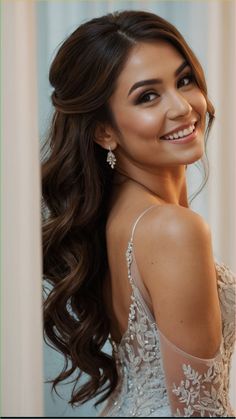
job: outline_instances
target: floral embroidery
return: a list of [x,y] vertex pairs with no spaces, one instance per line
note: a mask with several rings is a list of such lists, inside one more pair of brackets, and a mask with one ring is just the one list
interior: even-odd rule
[[[172,417],[161,356],[159,334],[156,324],[148,313],[148,309],[135,282],[135,278],[132,278],[131,265],[133,261],[133,244],[132,239],[128,245],[126,255],[128,271],[128,276],[132,289],[131,301],[129,313],[128,327],[119,344],[111,340],[114,356],[116,360],[119,382],[117,387],[109,399],[105,408],[99,416],[118,417],[140,417],[161,416]],[[215,263],[218,276],[218,292],[221,306],[223,339],[219,352],[215,359],[208,362],[204,370],[201,367],[201,372],[194,368],[191,362],[182,364],[182,378],[178,384],[172,382],[172,392],[177,402],[178,407],[173,415],[180,417],[190,417],[197,414],[201,417],[217,417],[233,416],[230,406],[228,396],[230,360],[233,351],[235,328],[235,278],[226,266]]]
[[183,372],[186,379],[181,381],[179,386],[173,385],[172,391],[183,405],[183,412],[178,407],[174,416],[189,417],[198,413],[200,417],[220,417],[225,416],[225,412],[229,412],[228,400],[225,398],[224,381],[224,377],[225,369],[222,354],[222,346],[218,359],[214,360],[206,371],[202,375],[191,367],[193,366],[184,364],[182,366]]

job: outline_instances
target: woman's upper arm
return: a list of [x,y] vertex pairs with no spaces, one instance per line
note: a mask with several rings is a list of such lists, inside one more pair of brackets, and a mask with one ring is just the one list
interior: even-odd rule
[[200,216],[188,209],[171,206],[155,214],[154,211],[145,224],[149,223],[146,232],[145,245],[141,246],[138,243],[140,236],[137,231],[137,249],[140,254],[139,261],[139,267],[144,282],[150,294],[157,324],[161,332],[177,347],[193,356],[203,358],[212,358],[219,348],[221,339],[221,319],[219,302],[217,290],[216,274],[212,249],[211,236],[208,226]]

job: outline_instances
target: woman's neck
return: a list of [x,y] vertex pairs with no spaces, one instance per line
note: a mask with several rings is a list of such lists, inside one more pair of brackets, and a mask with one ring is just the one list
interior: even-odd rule
[[124,185],[128,183],[132,183],[137,185],[141,188],[149,192],[153,196],[162,201],[166,203],[170,203],[178,205],[185,207],[189,207],[187,196],[187,187],[185,173],[182,177],[172,179],[171,177],[160,176],[161,178],[149,176],[149,174],[145,174],[141,177],[136,175],[117,172],[114,178],[114,184],[120,186]]

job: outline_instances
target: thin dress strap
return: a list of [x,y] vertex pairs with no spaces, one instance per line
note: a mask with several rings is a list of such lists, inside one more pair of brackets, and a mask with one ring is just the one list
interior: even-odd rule
[[136,286],[140,294],[139,301],[141,297],[142,303],[145,310],[153,320],[154,319],[152,309],[152,305],[150,297],[145,287],[138,268],[135,256],[133,239],[136,227],[138,223],[145,213],[152,209],[153,207],[157,207],[157,205],[153,205],[149,207],[140,214],[136,220],[133,225],[131,236],[126,254],[128,265],[128,276],[132,287]]
[[143,216],[146,212],[147,212],[152,208],[158,206],[156,205],[151,205],[153,206],[149,207],[142,212],[138,217],[134,223],[133,226],[131,236],[130,242],[131,241],[132,243],[133,239],[134,233],[137,225],[139,221]]

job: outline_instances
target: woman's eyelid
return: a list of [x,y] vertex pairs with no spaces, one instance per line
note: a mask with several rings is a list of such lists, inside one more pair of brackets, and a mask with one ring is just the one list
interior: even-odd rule
[[[135,102],[142,102],[142,99],[146,96],[151,95],[149,96],[154,95],[155,95],[157,99],[159,96],[160,98],[160,94],[156,91],[156,89],[149,88],[148,90],[145,90],[138,95],[138,96],[135,100]],[[150,101],[155,100],[153,99],[149,101],[146,102],[152,102]]]
[[194,81],[194,75],[192,71],[190,70],[187,71],[178,78],[177,83],[177,84],[183,80],[183,79],[187,78],[191,81],[190,82]]
[[157,91],[149,89],[148,91],[144,91],[140,96],[140,98],[141,98],[146,95],[153,95],[160,96],[160,95]]
[[[157,98],[161,96],[161,94],[157,92],[156,88],[152,87],[149,87],[148,89],[141,91],[135,99],[134,98],[135,103],[139,103],[142,102],[142,98],[147,95],[151,95],[153,94],[157,96]],[[178,76],[178,78],[176,82],[177,84],[181,81],[186,78],[189,78],[190,82],[189,85],[193,80],[194,82],[194,75],[191,69],[187,69],[182,75]],[[154,100],[155,99],[148,101],[145,103],[151,102]]]

